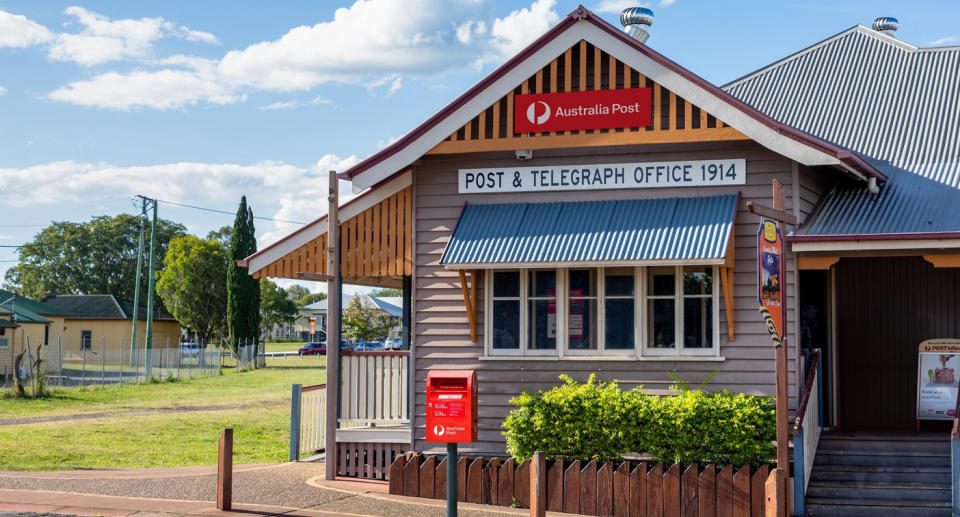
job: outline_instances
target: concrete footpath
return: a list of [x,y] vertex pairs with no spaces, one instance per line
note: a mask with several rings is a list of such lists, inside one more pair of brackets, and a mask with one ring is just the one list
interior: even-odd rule
[[[233,512],[220,512],[215,506],[216,484],[216,467],[194,467],[159,469],[122,469],[35,473],[0,471],[0,515],[88,515],[117,516],[228,515],[240,513],[263,515],[310,516],[444,517],[446,502],[388,495],[386,483],[344,479],[331,482],[323,480],[324,463],[286,463],[266,465],[244,465],[234,467]],[[459,515],[466,517],[518,516],[529,515],[529,510],[459,503]]]

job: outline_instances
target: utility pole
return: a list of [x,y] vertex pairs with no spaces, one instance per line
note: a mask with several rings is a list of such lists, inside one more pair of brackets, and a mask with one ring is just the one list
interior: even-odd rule
[[147,203],[148,199],[143,196],[137,196],[141,198],[142,205],[140,217],[140,222],[139,243],[138,247],[135,290],[133,304],[132,325],[130,357],[130,365],[135,366],[138,317],[140,286],[142,275],[142,259],[144,244],[144,220],[146,217]]
[[157,202],[154,198],[152,201],[153,215],[152,213],[151,231],[150,253],[149,257],[147,305],[147,318],[145,336],[145,376],[148,381],[151,379],[152,369],[152,346],[153,344],[152,333],[154,310],[155,266],[156,244]]

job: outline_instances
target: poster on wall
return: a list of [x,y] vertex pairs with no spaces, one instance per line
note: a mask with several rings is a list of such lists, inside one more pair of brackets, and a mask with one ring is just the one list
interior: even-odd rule
[[777,223],[764,217],[761,221],[758,233],[758,298],[760,306],[760,311],[776,349],[782,346],[783,314],[783,296],[782,283],[784,276],[783,245],[782,235]]
[[917,419],[932,420],[951,420],[955,417],[958,392],[960,385],[960,339],[933,339],[922,342],[919,347],[918,374]]

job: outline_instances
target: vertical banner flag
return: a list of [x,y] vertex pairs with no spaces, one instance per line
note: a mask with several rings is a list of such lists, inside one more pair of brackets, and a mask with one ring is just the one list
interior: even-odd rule
[[783,240],[778,224],[773,220],[762,218],[758,234],[758,297],[760,305],[760,311],[776,348],[780,348],[782,344],[782,334],[784,327],[783,290],[785,271],[783,252]]
[[310,329],[310,333],[312,334],[316,332],[316,318],[314,317],[310,317],[309,319]]

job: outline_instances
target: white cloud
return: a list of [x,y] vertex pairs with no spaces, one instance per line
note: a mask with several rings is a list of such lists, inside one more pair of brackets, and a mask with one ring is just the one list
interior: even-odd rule
[[53,38],[52,34],[46,27],[26,18],[25,16],[13,14],[0,9],[0,47],[26,47],[45,43],[49,41]]
[[661,0],[659,4],[660,6],[664,7],[668,7],[674,3],[676,1],[674,0]]
[[[355,155],[343,158],[328,153],[320,159],[311,169],[303,174],[295,181],[287,185],[279,196],[280,207],[272,217],[286,221],[311,221],[326,213],[329,184],[329,171],[341,172],[361,161]],[[262,234],[258,240],[261,247],[272,243],[288,234],[300,226],[288,223],[275,222],[273,229]],[[354,197],[350,182],[339,179],[340,203],[344,202]],[[289,187],[294,184],[296,188]]]
[[107,17],[80,7],[74,6],[67,8],[64,13],[74,17],[84,28],[80,33],[65,33],[58,35],[48,50],[48,54],[51,59],[62,61],[72,61],[85,66],[91,66],[122,59],[136,59],[145,57],[152,48],[154,42],[165,37],[178,37],[193,41],[201,41],[209,43],[219,43],[215,36],[206,32],[197,31],[165,21],[162,17],[152,18],[111,20]]
[[601,0],[591,9],[595,12],[600,13],[605,13],[620,14],[624,9],[632,7],[648,7],[650,3],[644,2],[638,2],[635,0]]
[[948,36],[928,42],[928,46],[939,46],[954,43],[960,41],[960,37],[956,36]]
[[220,72],[226,78],[239,84],[265,89],[287,91],[310,88],[326,81],[365,82],[399,74],[432,74],[473,60],[477,50],[464,43],[462,31],[455,29],[482,15],[482,2],[475,0],[412,0],[404,3],[391,0],[357,0],[351,7],[336,10],[332,21],[293,28],[277,40],[258,43],[244,49],[229,52],[220,63]]
[[528,8],[515,10],[505,17],[494,20],[491,31],[491,39],[490,43],[493,51],[492,60],[508,59],[519,52],[557,23],[560,18],[558,14],[554,9],[555,0],[537,0]]
[[316,105],[333,105],[334,103],[332,100],[324,98],[321,96],[317,96],[310,100],[307,104]]
[[268,105],[261,106],[257,109],[264,110],[270,110],[287,109],[297,107],[298,103],[294,101],[278,101]]
[[6,93],[7,89],[5,87],[1,86],[0,87],[0,96],[2,96]]
[[246,101],[244,96],[236,93],[216,80],[213,76],[197,71],[165,69],[157,71],[146,71],[140,70],[125,74],[110,72],[96,76],[91,79],[73,82],[48,94],[47,99],[94,107],[121,110],[129,110],[133,108],[150,108],[160,110],[177,109],[200,102],[223,105]]

